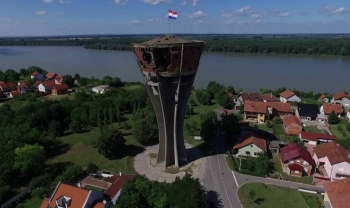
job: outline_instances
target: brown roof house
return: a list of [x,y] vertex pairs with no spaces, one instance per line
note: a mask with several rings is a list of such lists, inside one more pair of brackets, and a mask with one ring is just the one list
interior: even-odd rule
[[271,94],[273,93],[268,93],[270,94],[265,94],[260,96],[263,101],[266,102],[280,102],[280,99],[279,99],[273,95]]
[[301,102],[301,99],[296,95],[295,94],[295,93],[290,90],[287,90],[281,93],[280,94],[280,102],[286,103],[289,102],[297,102],[297,103]]
[[305,143],[312,144],[310,145],[315,145],[324,143],[333,142],[336,140],[336,137],[332,135],[326,134],[317,133],[309,132],[302,131],[299,135],[299,138]]
[[273,117],[278,116],[282,117],[286,115],[291,114],[291,107],[290,103],[272,102],[249,101],[246,101],[244,107],[244,119],[247,121],[251,121],[260,123],[264,123],[266,119],[272,118]]
[[45,80],[44,75],[40,73],[35,71],[35,73],[34,71],[31,75],[31,79],[33,79],[41,81]]
[[285,131],[287,135],[299,135],[302,130],[302,124],[298,118],[296,116],[292,115],[288,115],[283,117],[283,126]]
[[281,160],[282,162],[283,171],[291,175],[296,176],[302,177],[303,176],[309,176],[313,174],[315,166],[315,162],[309,152],[298,144],[294,143],[286,146],[280,149]]
[[337,93],[332,96],[332,100],[331,101],[332,103],[336,103],[341,104],[344,108],[348,109],[350,106],[350,96],[344,92],[339,92]]
[[235,146],[234,144],[233,149],[236,153],[235,155],[237,156],[252,157],[258,157],[258,153],[263,152],[267,152],[267,149],[266,140],[262,139],[257,137],[252,134],[248,134],[248,135],[241,136],[238,140],[239,141]]
[[324,204],[326,208],[345,208],[350,206],[350,178],[345,179],[329,183],[324,184],[325,191],[324,200]]
[[332,181],[342,179],[346,177],[350,177],[350,153],[344,148],[333,142],[317,145],[313,150],[314,152],[313,157],[317,165],[319,171],[322,176],[331,180]]
[[67,93],[68,89],[68,86],[65,84],[57,84],[53,86],[51,90],[52,95],[58,95]]
[[328,103],[329,101],[328,97],[324,94],[323,94],[319,97],[318,101],[321,102]]
[[245,93],[241,92],[239,95],[238,99],[233,101],[235,101],[235,109],[239,109],[240,107],[240,106],[244,105],[246,101],[262,101],[261,97],[260,99],[260,94],[258,93]]
[[47,81],[48,80],[54,80],[58,75],[56,73],[50,72],[45,75]]
[[15,83],[2,83],[4,84],[0,84],[0,89],[3,93],[10,92],[18,89],[17,88],[17,87]]
[[323,104],[320,108],[320,114],[325,114],[323,115],[329,116],[333,110],[338,116],[339,118],[343,113],[343,108],[341,104],[330,104],[326,103],[328,104]]

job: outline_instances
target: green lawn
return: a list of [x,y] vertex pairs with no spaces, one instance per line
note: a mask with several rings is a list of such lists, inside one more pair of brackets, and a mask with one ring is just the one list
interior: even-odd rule
[[256,127],[261,130],[269,132],[272,132],[272,128],[268,128],[266,124],[264,123],[265,124],[250,123],[251,128],[252,127]]
[[137,89],[141,87],[140,85],[127,85],[123,87],[125,90],[133,90]]
[[[84,133],[73,134],[59,138],[65,143],[71,146],[68,151],[57,156],[50,161],[53,162],[60,162],[67,161],[75,163],[85,167],[90,163],[95,163],[99,168],[101,170],[116,172],[120,170],[126,173],[135,173],[133,162],[134,162],[134,156],[127,156],[121,159],[115,160],[110,160],[98,153],[97,149],[93,147],[93,141],[99,136],[99,132],[98,128],[93,128],[89,131]],[[126,147],[131,149],[127,151],[130,154],[136,150],[134,149],[140,149],[141,145],[135,140],[130,131],[127,132],[123,131],[124,133],[128,133],[123,137],[127,140],[126,143],[128,145],[133,145]],[[118,125],[114,123],[115,127]]]
[[320,105],[323,103],[321,102],[320,102],[317,100],[306,98],[302,98],[303,103],[310,104],[315,104]]
[[274,153],[273,154],[273,158],[272,160],[274,164],[274,171],[277,172],[281,173],[283,172],[281,163],[280,154]]
[[38,198],[35,197],[35,198],[26,199],[26,200],[16,206],[16,208],[35,208],[40,207],[41,204],[43,200],[44,199]]
[[316,127],[312,126],[305,126],[307,127],[303,127],[306,132],[320,133],[323,134],[330,134],[325,130],[321,130]]
[[[349,125],[349,123],[343,120],[341,122],[335,125],[330,125],[330,129],[331,133],[337,137],[338,138],[350,138],[350,132],[347,128],[347,125]],[[338,126],[343,129],[342,131],[338,129]],[[342,132],[344,132],[346,136],[344,136]]]
[[[251,208],[255,207],[264,208],[286,208],[284,207],[293,208],[305,208],[309,207],[297,189],[293,189],[271,185],[267,185],[260,183],[247,183],[240,187],[238,191],[238,196],[244,208]],[[255,191],[255,196],[253,201],[249,197],[249,191]]]
[[317,195],[315,194],[303,192],[299,192],[302,196],[306,202],[309,207],[310,208],[319,208],[320,206]]
[[94,191],[104,191],[104,189],[92,186],[88,185],[84,186],[83,188]]
[[313,182],[313,177],[311,176],[297,177],[288,175],[287,173],[283,172],[282,175],[283,179],[284,177],[286,181],[290,181],[300,183],[308,184],[312,184]]

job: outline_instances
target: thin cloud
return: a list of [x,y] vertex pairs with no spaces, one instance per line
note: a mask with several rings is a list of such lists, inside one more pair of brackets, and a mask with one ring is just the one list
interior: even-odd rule
[[7,22],[9,23],[13,21],[9,18],[0,18],[0,21]]
[[143,2],[147,4],[158,5],[156,4],[163,3],[172,3],[172,0],[140,0]]
[[222,12],[222,17],[226,17],[241,16],[247,16],[253,12],[252,8],[249,6],[247,6],[236,10],[234,10],[231,12],[225,13],[227,12]]
[[194,13],[187,16],[190,18],[198,18],[207,16],[207,14],[206,14],[202,11],[196,11],[198,12],[194,12]]
[[60,11],[54,13],[57,15],[64,15],[66,13],[62,12],[58,12]]
[[305,12],[300,12],[299,15],[305,16],[310,14],[306,12]]
[[148,21],[151,22],[161,21],[161,19],[159,18],[149,18]]
[[186,5],[199,6],[199,4],[200,0],[186,0],[182,2],[181,5],[185,6]]
[[255,14],[251,15],[251,18],[256,19],[258,19],[262,17],[262,16],[258,14]]
[[127,4],[128,0],[115,0],[114,2],[119,5],[123,6]]
[[44,3],[52,3],[54,1],[50,0],[43,0]]
[[138,20],[132,20],[127,22],[130,24],[140,24],[142,23]]
[[342,7],[337,8],[330,6],[324,6],[321,11],[321,13],[324,13],[322,14],[327,15],[340,14],[340,15],[349,13],[350,10],[348,8]]
[[47,13],[47,12],[43,10],[44,11],[37,11],[36,14],[40,16],[48,14]]
[[277,17],[287,17],[291,15],[289,12],[283,12],[277,9],[268,9],[267,11],[266,9],[265,15]]
[[70,0],[64,1],[65,0],[60,0],[60,3],[63,4],[70,4],[72,2]]

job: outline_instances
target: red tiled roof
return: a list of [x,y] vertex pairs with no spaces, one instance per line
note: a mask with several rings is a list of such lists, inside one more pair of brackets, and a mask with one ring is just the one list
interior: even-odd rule
[[61,90],[67,90],[69,87],[65,84],[61,84],[59,85],[55,85],[52,87],[58,91]]
[[350,163],[350,158],[348,157],[349,153],[347,150],[337,144],[333,142],[329,142],[331,143],[325,143],[317,146],[313,148],[315,155],[319,158],[327,156],[328,159],[332,165],[335,164],[346,161],[346,162]]
[[324,187],[333,208],[344,208],[349,207],[350,201],[350,178],[346,178],[344,179],[327,183],[324,184]]
[[265,152],[267,152],[266,141],[263,139],[258,138],[254,136],[250,136],[250,137],[237,144],[234,147],[233,145],[233,149],[239,149],[246,146],[251,144],[255,144],[258,147]]
[[0,87],[3,88],[16,87],[16,84],[12,83],[2,83],[4,84],[0,84]]
[[280,149],[280,151],[282,162],[287,162],[287,161],[292,159],[301,157],[302,158],[310,164],[314,166],[315,164],[314,159],[313,161],[312,157],[308,151],[296,143],[294,143],[286,146]]
[[5,83],[6,82],[0,81],[0,85]]
[[323,104],[323,109],[325,114],[331,114],[332,111],[335,111],[336,115],[337,114],[343,113],[343,109],[341,104]]
[[234,96],[231,92],[227,92],[227,93],[229,96],[230,97],[234,97]]
[[59,75],[57,75],[55,79],[56,81],[61,82],[63,81],[63,76]]
[[50,72],[46,74],[46,78],[49,79],[55,78],[54,77],[58,74],[51,72]]
[[41,84],[45,87],[55,86],[57,84],[53,81],[44,81],[46,82],[41,82]]
[[109,181],[109,182],[113,184],[106,190],[105,190],[104,194],[109,195],[111,199],[112,198],[121,190],[124,184],[127,180],[132,178],[135,175],[126,175],[118,176],[120,175],[116,175],[112,177],[111,177]]
[[20,86],[20,88],[25,86],[28,85],[26,81],[21,82],[18,86],[19,88]]
[[266,113],[267,109],[267,107],[271,107],[275,109],[276,111],[281,112],[291,112],[291,105],[290,103],[272,102],[268,102],[250,101],[246,101],[244,105],[244,111],[247,112],[262,113]]
[[267,101],[268,102],[280,102],[280,100],[278,98],[271,94],[266,94],[261,96],[262,99]]
[[92,207],[95,208],[104,208],[104,204],[102,202],[98,202]]
[[297,124],[298,126],[302,126],[302,124],[298,118],[296,116],[292,115],[288,115],[288,116],[283,117],[283,122],[284,126],[288,126],[293,124]]
[[36,71],[34,72],[33,73],[32,71],[31,76],[37,76],[35,75],[40,74]]
[[293,96],[294,95],[296,94],[290,90],[287,90],[285,91],[281,93],[280,92],[280,96],[284,97],[285,98],[289,98]]
[[72,198],[70,207],[83,207],[84,204],[86,199],[88,196],[90,191],[85,189],[70,185],[62,183],[60,183],[57,188],[57,190],[53,193],[53,197],[52,195],[49,202],[47,205],[51,207],[56,207],[56,201],[59,197],[64,196]]
[[47,208],[49,203],[49,198],[44,198],[41,205],[40,204],[40,208]]
[[335,94],[333,94],[333,95],[334,100],[339,100],[345,97],[346,99],[347,97],[350,101],[350,96],[348,95],[344,92],[339,92]]
[[290,170],[297,170],[303,172],[305,172],[304,168],[298,164],[292,163],[294,164],[289,164],[288,167]]
[[21,93],[21,92],[16,91],[12,91],[11,94],[13,97],[19,96]]
[[301,138],[306,140],[317,141],[320,139],[332,140],[336,140],[337,139],[336,137],[332,135],[316,133],[310,132],[304,132],[303,130],[300,134]]
[[254,100],[261,100],[260,95],[259,93],[241,93],[240,96],[245,103],[245,101]]

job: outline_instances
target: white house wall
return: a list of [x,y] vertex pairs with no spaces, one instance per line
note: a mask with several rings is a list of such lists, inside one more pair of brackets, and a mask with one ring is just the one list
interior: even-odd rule
[[295,95],[294,95],[286,100],[290,101],[288,102],[301,102],[301,99]]

